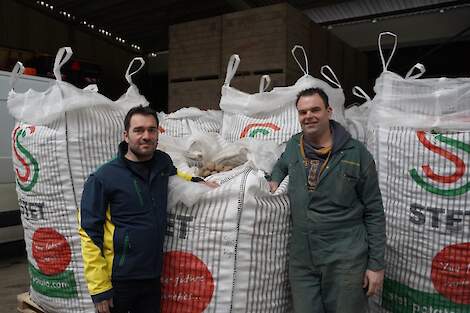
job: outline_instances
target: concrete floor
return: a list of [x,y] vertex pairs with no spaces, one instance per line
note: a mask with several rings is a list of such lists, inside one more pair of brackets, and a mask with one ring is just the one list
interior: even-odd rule
[[11,247],[0,246],[1,251],[0,256],[0,313],[12,313],[17,312],[17,303],[16,296],[21,293],[25,292],[29,290],[29,276],[27,266],[27,259],[25,253],[16,247],[15,247],[13,253]]

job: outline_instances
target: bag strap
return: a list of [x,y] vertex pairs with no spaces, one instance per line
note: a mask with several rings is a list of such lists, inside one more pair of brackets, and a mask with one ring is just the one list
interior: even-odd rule
[[15,65],[11,73],[10,78],[9,84],[11,90],[14,89],[14,86],[19,76],[23,74],[25,69],[22,63],[18,61]]
[[[379,34],[378,40],[378,44],[379,52],[383,67],[384,72],[388,70],[388,67],[391,60],[395,52],[397,45],[397,35],[391,32],[383,32]],[[388,58],[387,62],[385,62],[385,60],[382,48],[382,38],[387,35],[393,37],[394,43],[393,48]]]
[[[320,71],[323,77],[331,83],[339,88],[342,88],[340,83],[337,77],[331,67],[327,65],[323,65]],[[332,77],[329,76],[328,73],[325,72],[325,70],[328,70],[330,73]]]
[[371,99],[363,89],[358,86],[354,86],[352,89],[352,94],[358,97],[366,100],[367,101],[371,101]]
[[71,57],[73,53],[71,48],[69,47],[63,47],[59,49],[55,59],[53,71],[55,77],[57,81],[62,81],[61,71],[60,73],[61,68]]
[[229,86],[231,81],[235,75],[236,72],[238,68],[240,62],[240,58],[239,55],[235,54],[232,54],[230,58],[227,67],[227,71],[224,84],[225,86]]
[[[132,59],[126,71],[125,76],[126,79],[129,84],[132,85],[134,84],[132,80],[132,75],[133,75],[140,71],[145,64],[145,62],[143,58],[141,57],[136,57]],[[130,71],[135,62],[138,62],[136,61],[140,62],[140,64],[138,68],[134,71],[131,73]]]
[[259,93],[263,93],[264,92],[269,88],[271,81],[271,79],[269,75],[263,75],[260,80],[259,89]]
[[[304,75],[308,75],[309,73],[308,68],[308,60],[304,47],[299,45],[295,45],[293,49],[291,51],[292,55],[297,63],[304,74]],[[304,57],[305,63],[305,67],[303,67],[298,59],[295,54],[295,51],[298,49],[302,50]]]
[[[424,74],[426,70],[424,65],[420,63],[417,63],[408,71],[405,77],[405,79],[415,79],[419,78]],[[412,73],[416,70],[420,71],[416,74],[412,75]]]
[[84,90],[92,92],[98,92],[99,90],[97,85],[95,84],[91,84],[82,89]]

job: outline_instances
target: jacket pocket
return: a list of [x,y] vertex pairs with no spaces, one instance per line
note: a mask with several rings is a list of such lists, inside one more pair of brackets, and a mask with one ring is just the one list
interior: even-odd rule
[[319,262],[326,264],[335,263],[338,268],[353,270],[355,268],[363,266],[367,263],[368,253],[368,246],[366,238],[366,233],[364,225],[358,224],[359,225],[349,227],[337,228],[323,232],[313,232],[309,235],[310,247],[312,255],[317,256]]
[[118,266],[121,267],[125,265],[127,257],[129,253],[130,245],[130,238],[128,233],[126,232],[125,231],[119,243],[119,252],[120,252],[118,256]]
[[334,181],[333,183],[334,187],[330,193],[329,193],[331,201],[338,205],[345,207],[350,207],[358,199],[356,190],[356,186],[360,178],[353,173],[349,173],[345,171],[340,171],[333,177]]

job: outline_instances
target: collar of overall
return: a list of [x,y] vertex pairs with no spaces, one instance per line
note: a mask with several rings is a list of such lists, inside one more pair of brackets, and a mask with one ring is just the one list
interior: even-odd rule
[[[321,167],[318,175],[320,176],[323,171],[326,167],[330,158],[332,150],[332,145],[318,149],[314,148],[314,152],[318,155],[322,156],[326,156],[325,160],[322,165]],[[310,159],[306,156],[304,148],[304,136],[302,133],[300,140],[300,149],[301,155],[304,161],[304,164],[308,164]]]

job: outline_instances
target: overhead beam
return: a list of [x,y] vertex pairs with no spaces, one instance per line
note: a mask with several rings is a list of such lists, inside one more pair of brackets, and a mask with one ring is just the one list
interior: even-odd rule
[[304,10],[322,7],[335,5],[344,2],[351,2],[351,0],[305,0],[301,1],[295,0],[297,1],[288,1],[291,5],[300,10]]
[[408,15],[416,13],[436,10],[448,8],[452,8],[458,6],[467,4],[469,0],[458,0],[436,4],[410,8],[407,9],[391,11],[374,14],[342,19],[341,20],[327,21],[318,24],[321,25],[333,25],[344,24],[348,23],[361,22],[367,20],[372,20],[376,18],[382,18],[387,17],[404,15]]

